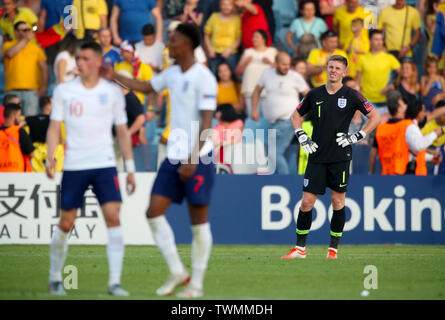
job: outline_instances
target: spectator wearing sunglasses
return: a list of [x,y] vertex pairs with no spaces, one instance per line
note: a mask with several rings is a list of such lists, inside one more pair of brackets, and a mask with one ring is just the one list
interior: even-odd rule
[[32,42],[34,38],[34,32],[31,32],[31,28],[23,21],[19,21],[14,26],[15,40],[5,42],[2,49],[2,54],[4,58],[5,76],[6,81],[5,88],[5,93],[15,94],[19,97],[22,104],[23,115],[27,116],[36,115],[38,112],[38,97],[46,95],[48,84],[48,70],[45,53],[41,48]]
[[38,18],[31,9],[24,7],[17,7],[17,0],[2,0],[2,6],[4,10],[4,15],[0,19],[0,28],[1,32],[5,38],[5,40],[15,40],[15,31],[14,26],[17,22],[22,21],[26,23],[30,28],[38,22]]

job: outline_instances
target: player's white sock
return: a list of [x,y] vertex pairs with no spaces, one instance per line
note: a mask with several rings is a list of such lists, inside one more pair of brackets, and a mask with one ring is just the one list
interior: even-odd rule
[[212,234],[210,228],[210,224],[207,222],[203,224],[192,225],[192,229],[193,237],[191,253],[192,259],[192,266],[191,285],[202,290],[204,277],[210,255],[212,244]]
[[176,247],[174,235],[170,225],[164,215],[161,216],[147,219],[154,239],[157,246],[164,257],[166,261],[171,274],[180,274],[184,273],[185,269],[181,261]]
[[111,286],[115,284],[120,284],[120,277],[121,279],[123,261],[125,248],[124,249],[123,232],[121,225],[116,227],[111,227],[107,229],[108,233],[107,253],[109,268],[109,281],[108,285]]
[[68,249],[68,236],[69,232],[64,232],[57,226],[53,234],[50,247],[50,268],[49,281],[53,282],[58,281],[63,281],[62,274],[62,270],[65,263],[66,258]]

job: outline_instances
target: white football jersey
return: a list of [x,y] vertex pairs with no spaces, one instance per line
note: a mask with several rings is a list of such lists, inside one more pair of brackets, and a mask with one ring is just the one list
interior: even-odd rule
[[119,86],[101,78],[99,82],[93,89],[86,89],[79,78],[56,86],[53,95],[52,110],[50,120],[64,121],[66,130],[66,151],[64,165],[64,170],[81,170],[103,168],[116,166],[115,156],[113,147],[112,126],[125,124],[127,120],[125,108],[125,98]]
[[[198,140],[200,125],[200,110],[209,110],[214,111],[216,108],[217,83],[214,76],[207,67],[199,63],[196,63],[183,73],[179,65],[175,65],[171,66],[150,80],[153,89],[158,92],[168,88],[171,101],[170,129],[167,146],[167,157],[172,160],[183,160],[188,159]],[[211,151],[213,146],[209,139],[202,149],[200,155],[204,155]]]
[[266,92],[266,96],[263,111],[264,117],[272,123],[278,120],[289,120],[296,107],[299,103],[299,94],[310,88],[301,75],[290,69],[286,75],[277,74],[276,68],[269,68],[264,71],[259,80],[258,83]]

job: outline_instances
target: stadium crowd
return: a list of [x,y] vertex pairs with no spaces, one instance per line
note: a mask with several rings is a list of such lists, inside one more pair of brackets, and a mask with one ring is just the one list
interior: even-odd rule
[[[175,62],[169,58],[167,42],[169,36],[181,22],[196,24],[202,31],[202,45],[195,50],[195,60],[208,66],[218,80],[218,108],[214,118],[215,132],[212,138],[217,146],[217,161],[229,166],[229,173],[304,173],[307,156],[296,148],[297,158],[289,158],[289,149],[297,144],[289,117],[310,88],[322,86],[327,80],[326,64],[331,54],[347,56],[349,75],[343,83],[357,90],[380,112],[382,122],[374,132],[356,146],[354,152],[364,150],[369,156],[368,173],[376,173],[376,164],[380,163],[382,174],[445,174],[445,0],[175,0],[1,0],[0,19],[4,81],[0,94],[3,98],[0,108],[0,172],[43,172],[46,155],[45,137],[51,111],[51,96],[54,85],[76,78],[76,48],[85,41],[97,41],[103,47],[103,63],[112,65],[120,75],[146,81]],[[158,164],[164,157],[169,131],[169,92],[147,95],[124,89],[129,127],[134,148],[156,143]],[[234,170],[226,156],[228,148],[245,143],[242,137],[235,133],[247,129],[276,129],[276,154],[272,155],[277,168],[260,165],[251,170]],[[364,127],[366,119],[358,112],[353,119],[350,130],[354,132]],[[56,154],[59,172],[63,169],[63,134]],[[258,144],[257,158],[264,159],[268,144],[265,139]],[[312,116],[308,116],[302,128],[310,135]],[[122,157],[117,154],[118,166],[122,171]],[[75,105],[69,111],[79,112]]]

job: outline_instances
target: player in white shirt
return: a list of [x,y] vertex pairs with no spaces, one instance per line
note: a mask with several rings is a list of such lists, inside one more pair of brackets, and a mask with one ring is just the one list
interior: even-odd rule
[[262,74],[256,86],[252,95],[252,109],[251,118],[257,122],[260,117],[259,108],[259,103],[262,91],[265,90],[266,94],[263,104],[263,115],[270,123],[269,129],[275,130],[276,134],[275,144],[277,149],[269,155],[271,165],[269,165],[269,172],[273,173],[273,164],[276,164],[275,174],[289,174],[289,169],[284,154],[294,135],[294,130],[290,118],[296,107],[299,103],[299,92],[304,96],[310,89],[303,77],[298,73],[290,69],[291,62],[291,58],[286,52],[279,52],[276,57],[276,67],[267,69]]
[[66,295],[62,283],[62,271],[67,254],[69,233],[74,224],[78,210],[82,205],[83,197],[86,190],[91,184],[101,207],[108,231],[107,253],[109,266],[108,294],[118,296],[126,296],[130,295],[121,286],[120,281],[124,251],[123,234],[119,219],[121,199],[112,139],[112,126],[115,126],[116,133],[125,161],[127,172],[127,193],[132,194],[135,189],[134,173],[135,169],[132,152],[131,141],[128,131],[124,97],[119,86],[99,77],[99,71],[102,64],[102,51],[99,44],[92,42],[83,44],[75,56],[80,78],[56,86],[54,93],[50,125],[47,134],[48,155],[46,172],[49,179],[54,179],[55,165],[54,152],[60,138],[61,121],[65,123],[67,144],[61,188],[61,216],[51,241],[49,287],[51,293],[57,295]]
[[[160,91],[168,88],[171,99],[171,127],[167,147],[167,159],[162,163],[152,189],[150,204],[147,213],[148,222],[157,245],[166,260],[170,271],[170,275],[164,285],[155,292],[161,296],[172,294],[178,286],[191,282],[178,296],[185,298],[201,297],[203,293],[203,281],[212,245],[212,236],[209,223],[207,219],[211,191],[215,175],[215,167],[211,157],[212,144],[209,142],[211,125],[216,103],[217,86],[216,79],[206,67],[196,62],[194,56],[194,49],[199,45],[201,37],[198,28],[191,24],[183,23],[178,26],[170,38],[168,44],[170,56],[175,59],[177,64],[170,67],[147,82],[142,82],[132,79],[127,79],[117,74],[109,67],[103,69],[103,75],[119,82],[133,90],[144,92]],[[191,219],[193,237],[192,246],[192,273],[190,277],[178,254],[172,230],[164,215],[171,202],[181,203],[185,196],[187,200]]]
[[155,30],[153,24],[148,24],[143,27],[142,34],[143,40],[135,44],[135,48],[136,54],[140,59],[144,63],[150,66],[156,74],[162,70],[162,53],[165,47],[163,43],[156,40]]

